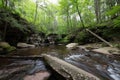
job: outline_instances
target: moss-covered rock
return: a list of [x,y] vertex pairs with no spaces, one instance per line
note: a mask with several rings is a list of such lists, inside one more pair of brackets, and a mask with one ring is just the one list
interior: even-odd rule
[[0,53],[3,54],[4,52],[4,54],[15,50],[17,49],[13,46],[11,46],[6,42],[0,42],[0,46],[1,50]]

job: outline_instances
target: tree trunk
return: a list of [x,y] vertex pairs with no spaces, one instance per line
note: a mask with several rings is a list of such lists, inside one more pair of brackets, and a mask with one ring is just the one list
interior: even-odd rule
[[100,23],[101,21],[101,17],[100,4],[100,0],[94,0],[94,5],[96,17],[97,23]]
[[69,5],[67,3],[67,9],[66,7],[67,15],[67,21],[68,33],[70,29],[69,26],[70,28],[69,17]]
[[36,7],[34,20],[34,25],[36,22],[38,10],[38,0],[36,0]]
[[85,27],[84,22],[82,18],[81,13],[80,13],[77,0],[75,0],[76,5],[76,9],[78,13],[82,26]]
[[6,8],[8,4],[8,0],[5,0],[5,6]]

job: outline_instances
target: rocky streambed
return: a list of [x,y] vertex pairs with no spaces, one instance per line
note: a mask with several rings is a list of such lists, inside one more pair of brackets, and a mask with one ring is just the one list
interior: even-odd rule
[[[0,80],[22,80],[20,79],[29,80],[35,80],[36,77],[36,80],[42,80],[46,79],[51,80],[66,80],[64,77],[59,74],[54,70],[53,69],[50,65],[48,65],[49,63],[44,62],[44,59],[42,58],[32,58],[28,57],[28,58],[25,56],[32,56],[36,55],[39,56],[42,54],[47,54],[58,57],[59,58],[75,66],[77,66],[77,68],[79,68],[88,72],[93,75],[97,76],[98,77],[102,79],[100,80],[119,80],[120,78],[120,59],[115,57],[113,57],[103,54],[101,54],[93,52],[87,52],[78,48],[79,49],[72,50],[66,49],[65,46],[45,46],[47,47],[31,48],[20,49],[6,56],[16,56],[25,57],[23,58],[19,58],[15,59],[14,57],[10,59],[9,57],[7,58],[0,58]],[[66,71],[62,71],[65,73],[66,73]]]

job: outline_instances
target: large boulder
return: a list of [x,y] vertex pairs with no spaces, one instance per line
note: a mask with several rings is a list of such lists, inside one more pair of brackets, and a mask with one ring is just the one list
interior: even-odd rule
[[25,43],[19,42],[17,45],[17,47],[22,48],[34,48],[36,46],[34,45]]
[[65,46],[69,49],[76,49],[78,45],[78,43],[69,43],[71,44],[68,44]]
[[14,50],[15,50],[17,49],[13,46],[11,46],[6,42],[0,42],[0,48],[1,48],[0,52],[5,53],[10,52]]

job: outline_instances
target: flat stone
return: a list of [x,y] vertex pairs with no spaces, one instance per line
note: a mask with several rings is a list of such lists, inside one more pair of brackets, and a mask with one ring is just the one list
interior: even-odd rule
[[0,47],[5,48],[7,48],[11,46],[6,42],[0,42]]
[[35,46],[35,45],[24,43],[19,42],[17,45],[17,47],[22,48],[29,48],[27,47],[34,48]]
[[79,43],[69,43],[71,44],[67,44],[66,47],[70,49],[74,49],[77,48],[78,44]]
[[105,54],[111,55],[112,54],[120,54],[119,52],[120,50],[116,48],[110,47],[102,47],[104,48],[94,49],[92,51]]

